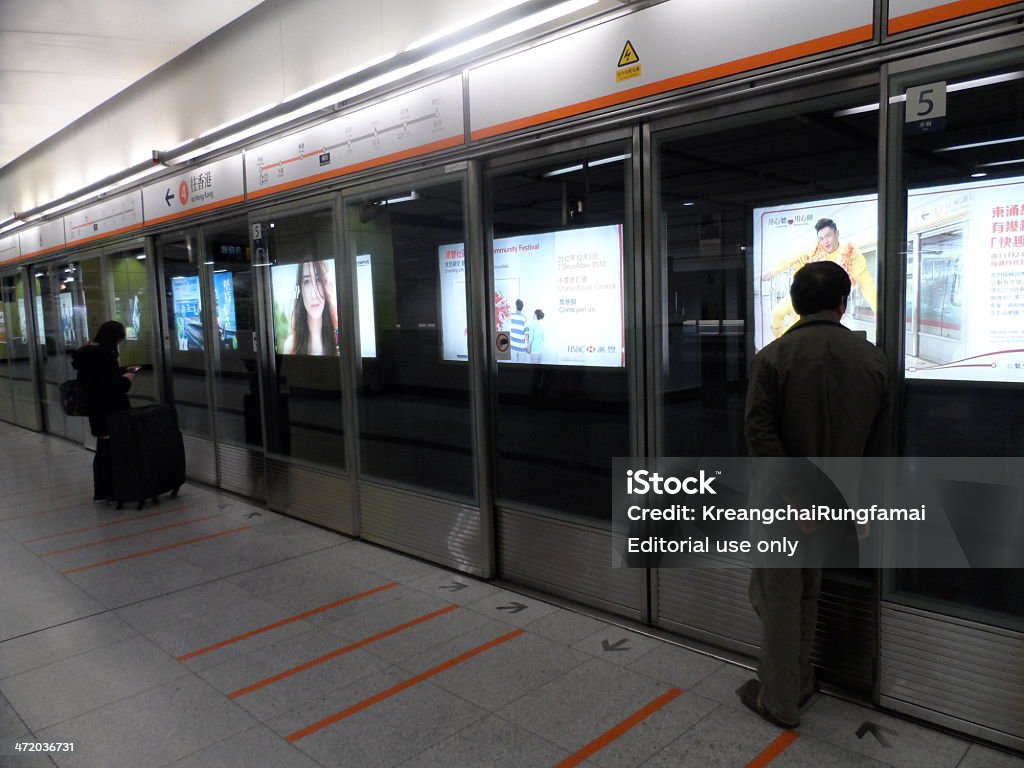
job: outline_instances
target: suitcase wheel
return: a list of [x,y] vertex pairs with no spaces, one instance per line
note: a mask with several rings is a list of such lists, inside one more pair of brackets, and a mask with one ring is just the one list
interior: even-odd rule
[[144,499],[137,502],[137,510],[141,510],[145,504],[145,500]]
[[173,489],[170,494],[171,498],[176,498],[178,495],[180,488],[180,486],[178,486]]
[[122,509],[124,505],[124,501],[122,500],[118,500],[116,506],[117,511]]

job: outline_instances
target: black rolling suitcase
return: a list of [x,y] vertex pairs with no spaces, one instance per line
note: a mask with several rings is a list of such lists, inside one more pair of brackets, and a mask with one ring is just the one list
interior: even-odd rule
[[185,461],[183,441],[174,407],[170,405],[153,405],[108,414],[108,422],[113,473],[113,495],[119,510],[126,501],[136,501],[140,510],[149,497],[156,501],[159,494],[169,492],[175,497],[185,480]]

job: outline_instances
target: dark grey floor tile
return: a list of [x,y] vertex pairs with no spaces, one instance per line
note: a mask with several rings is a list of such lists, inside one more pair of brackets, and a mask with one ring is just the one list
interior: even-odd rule
[[[852,752],[864,755],[897,768],[956,768],[967,752],[968,744],[962,740],[904,720],[829,696],[820,696],[801,717],[801,732]],[[864,723],[873,723],[883,738],[877,739],[870,731],[858,733]]]
[[0,681],[0,690],[30,728],[36,731],[188,674],[186,669],[144,637],[133,637]]
[[491,716],[472,724],[447,739],[404,762],[401,768],[438,768],[442,766],[465,768],[548,768],[556,765],[568,756],[565,751],[526,730],[495,716]]
[[170,764],[171,768],[319,768],[319,764],[314,761],[282,738],[263,726],[258,726],[201,750]]
[[7,677],[50,664],[138,635],[137,631],[112,613],[106,612],[62,624],[15,639],[0,643],[0,675]]
[[[526,633],[485,651],[432,678],[434,684],[491,711],[495,711],[509,703],[557,678],[590,659],[589,655],[566,647],[537,636]],[[399,664],[414,673],[423,672],[508,633],[511,628],[504,624],[494,622],[433,648],[429,651]]]
[[234,704],[196,677],[188,676],[96,709],[39,732],[38,737],[45,740],[76,743],[75,752],[58,756],[57,761],[62,768],[158,768],[251,729],[256,722]]
[[656,647],[628,665],[629,669],[683,689],[688,690],[726,664],[717,659],[661,641]]

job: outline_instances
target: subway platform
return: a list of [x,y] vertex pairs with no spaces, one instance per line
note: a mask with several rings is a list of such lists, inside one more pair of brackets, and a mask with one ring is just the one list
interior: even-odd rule
[[824,694],[812,701],[797,731],[780,731],[744,709],[733,692],[752,671],[624,627],[269,512],[260,506],[195,484],[140,511],[91,502],[91,453],[67,441],[0,424],[4,453],[0,510],[0,766],[120,768],[317,768],[600,766],[604,768],[745,767],[1007,768],[1024,765],[1021,758]]

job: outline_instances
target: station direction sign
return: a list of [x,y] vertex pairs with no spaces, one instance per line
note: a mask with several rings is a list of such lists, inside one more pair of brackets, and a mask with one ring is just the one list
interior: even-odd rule
[[242,202],[244,198],[243,159],[240,154],[207,165],[196,167],[143,188],[143,208],[145,224],[152,225]]
[[139,229],[143,226],[141,191],[134,191],[128,194],[106,200],[94,205],[67,215],[63,219],[67,246],[84,244],[93,240],[110,237]]
[[460,145],[465,142],[462,77],[458,75],[342,115],[335,119],[246,151],[245,156],[246,193],[250,199]]
[[59,250],[66,247],[64,219],[56,219],[20,232],[19,235],[21,258],[25,259]]
[[13,235],[8,237],[0,239],[0,264],[18,260],[21,256],[20,241],[18,235]]

